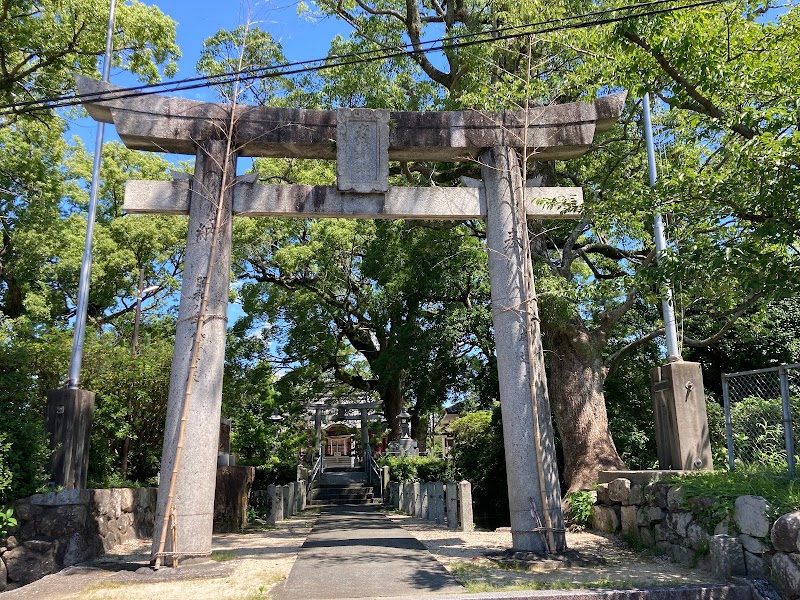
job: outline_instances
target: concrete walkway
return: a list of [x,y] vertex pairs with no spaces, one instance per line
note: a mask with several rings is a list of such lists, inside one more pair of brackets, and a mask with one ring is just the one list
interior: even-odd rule
[[349,505],[324,508],[317,522],[300,550],[298,557],[284,585],[273,590],[273,597],[282,600],[318,600],[338,598],[367,598],[407,596],[416,597],[436,593],[459,594],[465,591],[419,541],[370,505]]

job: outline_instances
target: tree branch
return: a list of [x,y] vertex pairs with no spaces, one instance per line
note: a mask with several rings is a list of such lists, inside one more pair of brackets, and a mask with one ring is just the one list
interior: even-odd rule
[[[722,110],[718,107],[708,98],[701,93],[696,86],[692,84],[683,76],[678,71],[667,59],[662,53],[658,51],[632,31],[625,31],[623,36],[652,56],[661,67],[678,85],[684,89],[689,96],[701,108],[698,112],[717,119],[724,120],[725,116]],[[752,139],[757,135],[756,131],[740,123],[733,123],[730,129],[747,139]]]

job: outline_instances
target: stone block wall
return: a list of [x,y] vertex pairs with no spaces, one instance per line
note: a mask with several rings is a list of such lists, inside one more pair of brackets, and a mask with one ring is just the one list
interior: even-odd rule
[[470,481],[457,482],[438,482],[409,483],[389,482],[388,503],[397,510],[418,518],[424,519],[440,525],[445,525],[449,528],[470,531],[474,528],[471,488]]
[[66,490],[35,495],[13,502],[14,515],[18,522],[0,549],[0,591],[29,583],[65,567],[92,559],[124,542],[152,536],[157,488],[125,489]]
[[800,511],[781,516],[773,522],[770,517],[773,509],[763,497],[747,495],[737,498],[732,512],[720,512],[713,497],[696,497],[687,500],[680,486],[657,481],[632,481],[626,478],[618,478],[597,487],[597,502],[593,508],[593,525],[596,530],[609,533],[619,533],[633,543],[656,549],[681,564],[692,566],[704,561],[716,575],[728,579],[734,576],[769,578],[778,584],[789,600],[800,600]]

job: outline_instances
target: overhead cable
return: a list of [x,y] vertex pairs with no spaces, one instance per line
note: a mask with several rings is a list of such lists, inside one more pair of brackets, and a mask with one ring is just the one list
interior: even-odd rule
[[[366,50],[310,60],[290,62],[271,66],[256,66],[217,75],[199,76],[178,80],[82,94],[70,94],[35,100],[31,100],[0,105],[0,116],[63,108],[83,104],[203,88],[259,79],[268,79],[331,69],[432,52],[456,49],[505,40],[622,22],[635,19],[725,3],[731,0],[698,0],[694,2],[672,5],[681,0],[655,0],[619,7],[521,25],[510,26],[472,33],[402,45],[391,51],[384,49]],[[623,11],[635,13],[609,16]],[[587,20],[588,17],[603,17]]]

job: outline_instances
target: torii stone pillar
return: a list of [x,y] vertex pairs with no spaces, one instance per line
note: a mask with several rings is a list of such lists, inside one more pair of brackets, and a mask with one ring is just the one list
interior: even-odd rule
[[361,408],[360,410],[361,440],[362,451],[364,453],[364,458],[366,461],[366,456],[367,448],[369,444],[368,413],[368,408]]
[[[182,459],[176,475],[173,506],[177,531],[177,550],[181,558],[209,556],[211,552],[217,457],[230,277],[232,208],[232,184],[222,191],[223,169],[227,170],[229,183],[235,177],[236,157],[227,153],[224,141],[205,141],[198,144],[189,210],[187,246],[171,374],[151,559],[158,553],[162,526],[168,526],[165,517],[169,488],[179,443],[178,439],[190,369],[193,346],[200,316],[200,307],[206,276],[210,277],[210,289],[196,371],[182,442]],[[216,241],[217,251],[212,270],[208,272],[211,244],[218,208],[223,212]],[[164,552],[172,552],[172,534],[168,531]]]
[[487,202],[487,239],[493,322],[496,347],[513,548],[540,553],[561,552],[566,548],[559,482],[538,315],[538,310],[531,259],[527,244],[528,233],[522,174],[515,149],[495,146],[480,157]]

